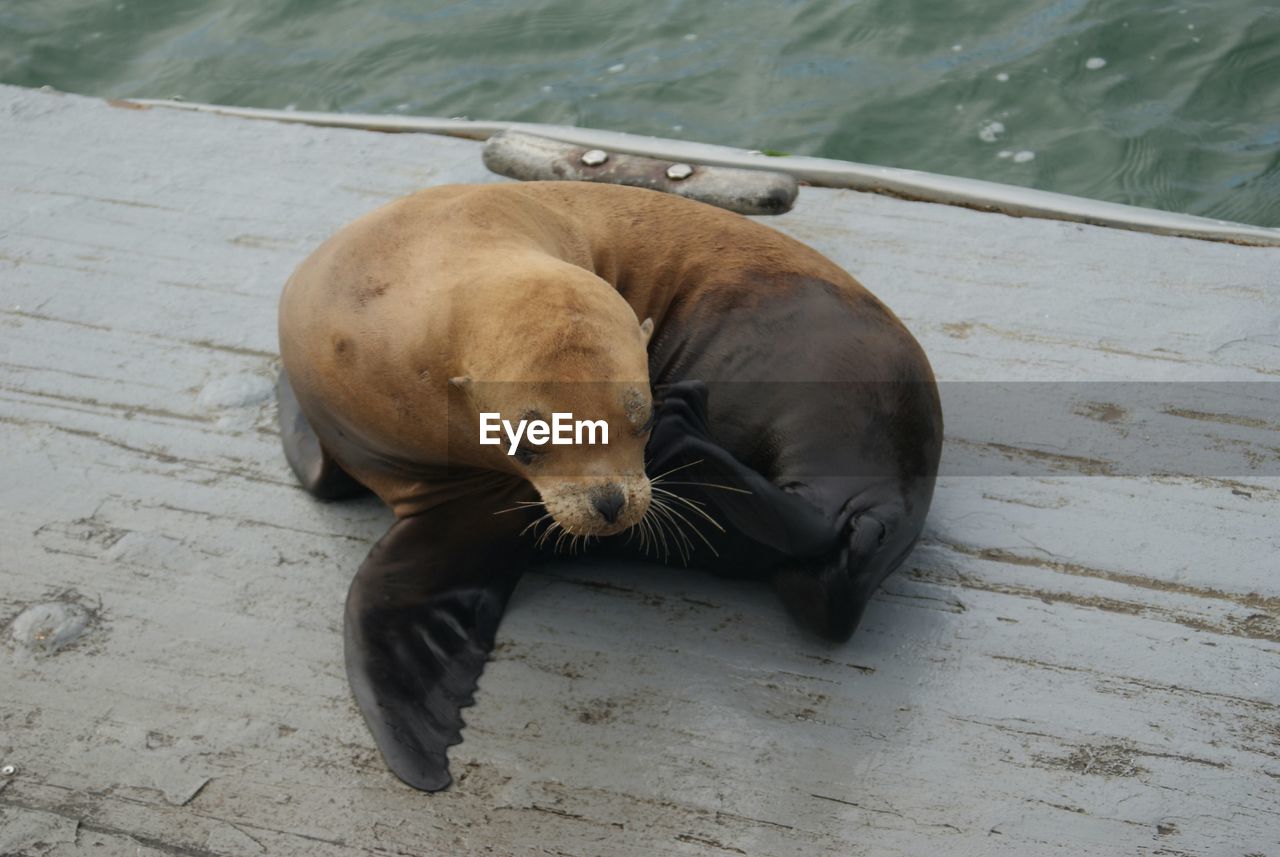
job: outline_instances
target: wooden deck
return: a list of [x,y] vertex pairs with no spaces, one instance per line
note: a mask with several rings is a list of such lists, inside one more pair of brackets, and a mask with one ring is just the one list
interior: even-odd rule
[[[941,478],[926,540],[878,598],[851,643],[831,648],[796,631],[769,593],[671,568],[563,565],[521,583],[452,764],[458,784],[438,796],[410,791],[386,771],[348,692],[341,660],[341,607],[351,573],[390,518],[375,502],[318,505],[295,487],[278,448],[271,397],[277,293],[292,267],[334,228],[383,201],[432,183],[487,180],[476,141],[320,128],[117,106],[74,96],[0,87],[0,629],[0,762],[18,769],[0,780],[0,854],[33,855],[862,855],[1280,854],[1280,415],[1164,408],[1162,420],[1187,426],[1228,459],[1212,474],[1188,465],[1157,475],[1116,476],[1125,462],[1051,448],[952,434],[946,456],[1043,465],[1032,475],[952,475]],[[1280,383],[1280,250],[1156,236],[807,187],[794,213],[770,221],[841,262],[901,315],[927,349],[948,396],[954,382],[1255,382]],[[1163,435],[1112,400],[1078,406],[1063,419],[1076,439]],[[49,654],[10,620],[45,602],[89,623],[81,638]]]

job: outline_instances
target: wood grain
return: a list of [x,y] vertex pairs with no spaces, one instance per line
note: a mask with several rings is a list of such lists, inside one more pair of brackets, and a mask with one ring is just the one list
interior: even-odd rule
[[[332,130],[158,110],[121,109],[97,100],[0,86],[0,625],[31,605],[56,600],[79,604],[93,617],[82,639],[51,655],[12,645],[0,653],[0,760],[20,769],[0,782],[0,854],[356,854],[795,855],[1280,854],[1280,480],[1274,419],[1166,415],[1193,424],[1208,445],[1222,441],[1232,472],[1198,473],[1194,467],[1134,477],[1073,465],[1069,450],[993,448],[980,436],[950,436],[947,457],[983,446],[992,461],[1067,454],[1060,469],[1036,475],[950,475],[942,479],[923,544],[874,602],[862,628],[847,646],[832,647],[803,636],[767,592],[681,570],[568,563],[529,577],[516,593],[464,741],[451,752],[457,785],[432,797],[406,789],[385,770],[349,696],[341,663],[341,603],[356,563],[389,522],[377,503],[315,504],[294,486],[278,447],[269,386],[276,366],[275,301],[291,268],[332,230],[382,201],[431,183],[491,180],[480,164],[480,143],[423,135]],[[842,191],[804,190],[794,213],[769,221],[811,243],[858,275],[918,333],[943,382],[1277,382],[1280,251],[1021,219]],[[1145,428],[1103,401],[1070,424],[1085,435]]]

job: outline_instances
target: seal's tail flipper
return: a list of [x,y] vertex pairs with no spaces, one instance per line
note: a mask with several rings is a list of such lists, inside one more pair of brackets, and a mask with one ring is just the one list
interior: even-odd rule
[[279,425],[286,459],[305,490],[321,500],[335,500],[366,493],[367,489],[344,471],[338,463],[324,450],[302,411],[286,374],[282,369],[278,376],[276,387]]
[[494,535],[492,514],[480,516],[456,503],[398,521],[371,551],[353,581],[348,596],[345,621],[345,650],[347,673],[356,701],[389,767],[405,783],[428,792],[445,789],[451,782],[445,749],[461,741],[461,708],[472,704],[476,684],[492,647],[506,602],[528,558],[525,543],[514,534]]

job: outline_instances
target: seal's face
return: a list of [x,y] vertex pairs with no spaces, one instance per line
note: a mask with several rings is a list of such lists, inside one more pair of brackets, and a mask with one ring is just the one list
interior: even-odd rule
[[[537,530],[539,540],[614,535],[640,523],[650,508],[651,486],[645,471],[644,452],[655,414],[648,379],[646,346],[653,329],[652,320],[637,325],[629,307],[614,295],[618,305],[607,305],[590,317],[603,317],[609,322],[597,331],[580,322],[570,338],[559,332],[551,339],[526,334],[524,350],[503,354],[502,374],[523,380],[479,381],[468,376],[452,379],[451,383],[465,391],[474,406],[486,466],[524,477],[538,493],[547,515]],[[480,369],[488,376],[498,376],[498,371]]]
[[644,465],[644,452],[653,419],[653,403],[646,382],[561,381],[549,383],[473,383],[470,393],[477,407],[493,467],[524,477],[538,493],[553,526],[538,528],[540,536],[560,531],[569,536],[609,536],[636,525],[649,509],[651,489]]
[[[644,467],[644,451],[652,423],[653,407],[647,385],[609,383],[605,384],[566,385],[555,413],[571,414],[595,425],[572,431],[578,443],[533,445],[527,441],[517,448],[515,458],[523,476],[534,486],[552,520],[569,536],[605,536],[617,534],[639,523],[649,509],[652,489]],[[603,400],[613,406],[597,417]],[[604,437],[602,422],[608,427],[608,443],[598,443]]]

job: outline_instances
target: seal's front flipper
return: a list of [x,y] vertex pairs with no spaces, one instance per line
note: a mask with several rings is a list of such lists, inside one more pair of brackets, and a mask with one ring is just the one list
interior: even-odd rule
[[400,779],[419,790],[438,791],[450,785],[446,748],[461,741],[461,708],[472,704],[476,684],[492,647],[503,610],[529,555],[525,542],[504,523],[496,533],[493,513],[458,501],[397,522],[371,551],[354,579],[348,595],[345,619],[345,655],[348,677],[357,702],[387,764]]
[[341,499],[364,493],[368,490],[348,474],[338,464],[323,448],[301,410],[287,375],[281,369],[276,385],[279,425],[286,459],[305,490],[321,500]]
[[711,435],[706,384],[690,379],[658,388],[655,420],[647,450],[649,459],[647,469],[659,489],[666,479],[683,496],[719,512],[719,523],[786,556],[814,556],[830,550],[839,534],[810,503],[775,486],[768,478],[741,462],[718,444]]

